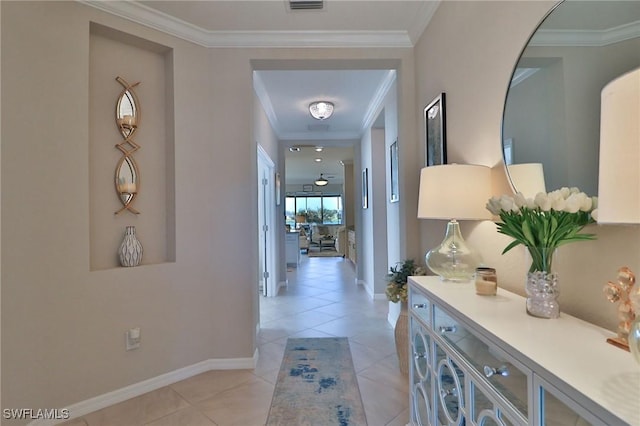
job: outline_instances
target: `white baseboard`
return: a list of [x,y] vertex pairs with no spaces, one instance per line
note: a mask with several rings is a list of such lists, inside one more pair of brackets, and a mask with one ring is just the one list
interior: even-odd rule
[[395,321],[396,323],[397,318],[389,312],[387,318],[388,323],[392,326],[395,326]]
[[373,288],[368,285],[365,280],[360,280],[359,282],[358,280],[358,285],[362,285],[367,293],[372,300],[375,296]]
[[394,327],[401,312],[401,305],[400,305],[396,303],[388,302],[389,306],[388,315],[387,319],[390,325]]
[[[213,370],[246,369],[255,369],[259,355],[257,347],[252,358],[214,359],[210,359],[160,375],[80,402],[71,405],[65,408],[69,410],[70,419],[78,418],[90,413],[124,401],[161,388],[205,372]],[[60,420],[39,419],[28,424],[36,426],[45,426],[53,425],[60,422]]]

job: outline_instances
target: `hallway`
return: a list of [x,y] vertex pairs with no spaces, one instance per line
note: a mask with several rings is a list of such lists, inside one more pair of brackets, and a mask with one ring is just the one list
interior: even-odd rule
[[369,426],[405,426],[409,421],[408,380],[399,372],[392,327],[387,320],[388,304],[386,300],[372,300],[362,286],[355,285],[354,265],[343,258],[322,258],[302,256],[301,264],[287,273],[288,286],[280,290],[278,298],[261,298],[261,331],[259,337],[260,358],[255,373],[272,383],[276,380],[287,337],[348,337],[353,360]]
[[405,426],[409,420],[408,380],[399,373],[392,328],[387,321],[387,300],[372,300],[361,286],[356,285],[353,265],[343,258],[309,258],[303,255],[301,264],[287,273],[289,286],[280,290],[279,297],[267,298],[260,296],[261,330],[258,337],[259,359],[255,370],[219,370],[209,371],[70,421],[66,425],[81,426],[215,426],[259,426],[266,422],[272,394],[288,337],[348,337],[358,381],[369,426]]

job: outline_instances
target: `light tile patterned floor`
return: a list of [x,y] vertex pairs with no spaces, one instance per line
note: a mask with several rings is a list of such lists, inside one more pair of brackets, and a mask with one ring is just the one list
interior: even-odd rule
[[371,300],[364,289],[356,284],[353,265],[343,258],[310,258],[302,256],[301,265],[287,273],[289,286],[282,289],[278,297],[260,299],[261,331],[258,337],[259,360],[255,370],[227,370],[207,372],[87,415],[64,424],[68,426],[204,426],[219,425],[259,426],[266,422],[274,386],[288,337],[348,337],[369,426],[405,426],[409,421],[409,409],[408,380],[399,372],[392,329],[387,320],[388,302],[381,300]]

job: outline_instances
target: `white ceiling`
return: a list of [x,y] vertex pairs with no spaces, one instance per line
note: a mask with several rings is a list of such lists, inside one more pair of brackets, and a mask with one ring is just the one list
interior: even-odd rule
[[[302,140],[359,140],[363,131],[375,119],[376,109],[382,97],[395,80],[395,72],[390,70],[317,70],[313,71],[291,70],[254,71],[254,87],[273,127],[280,139],[289,141]],[[335,105],[333,116],[324,120],[316,120],[309,114],[309,103],[319,100],[330,101]]]
[[[296,145],[302,148],[299,152],[286,151],[285,162],[287,183],[303,184],[309,183],[323,173],[329,177],[330,183],[339,184],[343,182],[342,166],[340,162],[353,161],[353,144],[359,140],[364,130],[372,125],[378,114],[380,101],[395,80],[395,71],[389,70],[271,70],[254,72],[254,86],[271,124],[279,138],[288,146]],[[309,113],[309,104],[317,99],[333,102],[335,106],[333,115],[325,120],[315,120]],[[314,150],[315,146],[323,146],[324,150],[320,154]],[[321,158],[323,162],[315,162],[315,158]]]
[[[330,184],[341,184],[344,180],[343,167],[342,163],[348,163],[352,162],[354,152],[352,146],[344,147],[336,147],[324,148],[322,152],[317,152],[314,145],[298,145],[300,152],[292,152],[287,149],[285,152],[286,177],[287,183],[296,185],[311,184],[322,174],[328,180]],[[315,162],[318,158],[322,160],[321,162]]]

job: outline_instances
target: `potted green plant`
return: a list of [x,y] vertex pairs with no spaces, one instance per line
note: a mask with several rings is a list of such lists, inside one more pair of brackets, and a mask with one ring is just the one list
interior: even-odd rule
[[408,292],[408,276],[426,275],[426,269],[417,265],[414,259],[407,259],[390,268],[390,272],[387,276],[388,283],[385,292],[388,300],[394,303],[403,302],[407,302]]
[[408,288],[408,276],[426,275],[426,269],[416,264],[415,260],[411,259],[407,259],[390,268],[390,272],[387,276],[388,283],[385,292],[389,301],[395,303],[401,302],[402,306],[401,311],[396,323],[394,333],[397,353],[399,361],[399,368],[402,374],[407,376],[409,368],[408,347],[408,323],[407,310]]

